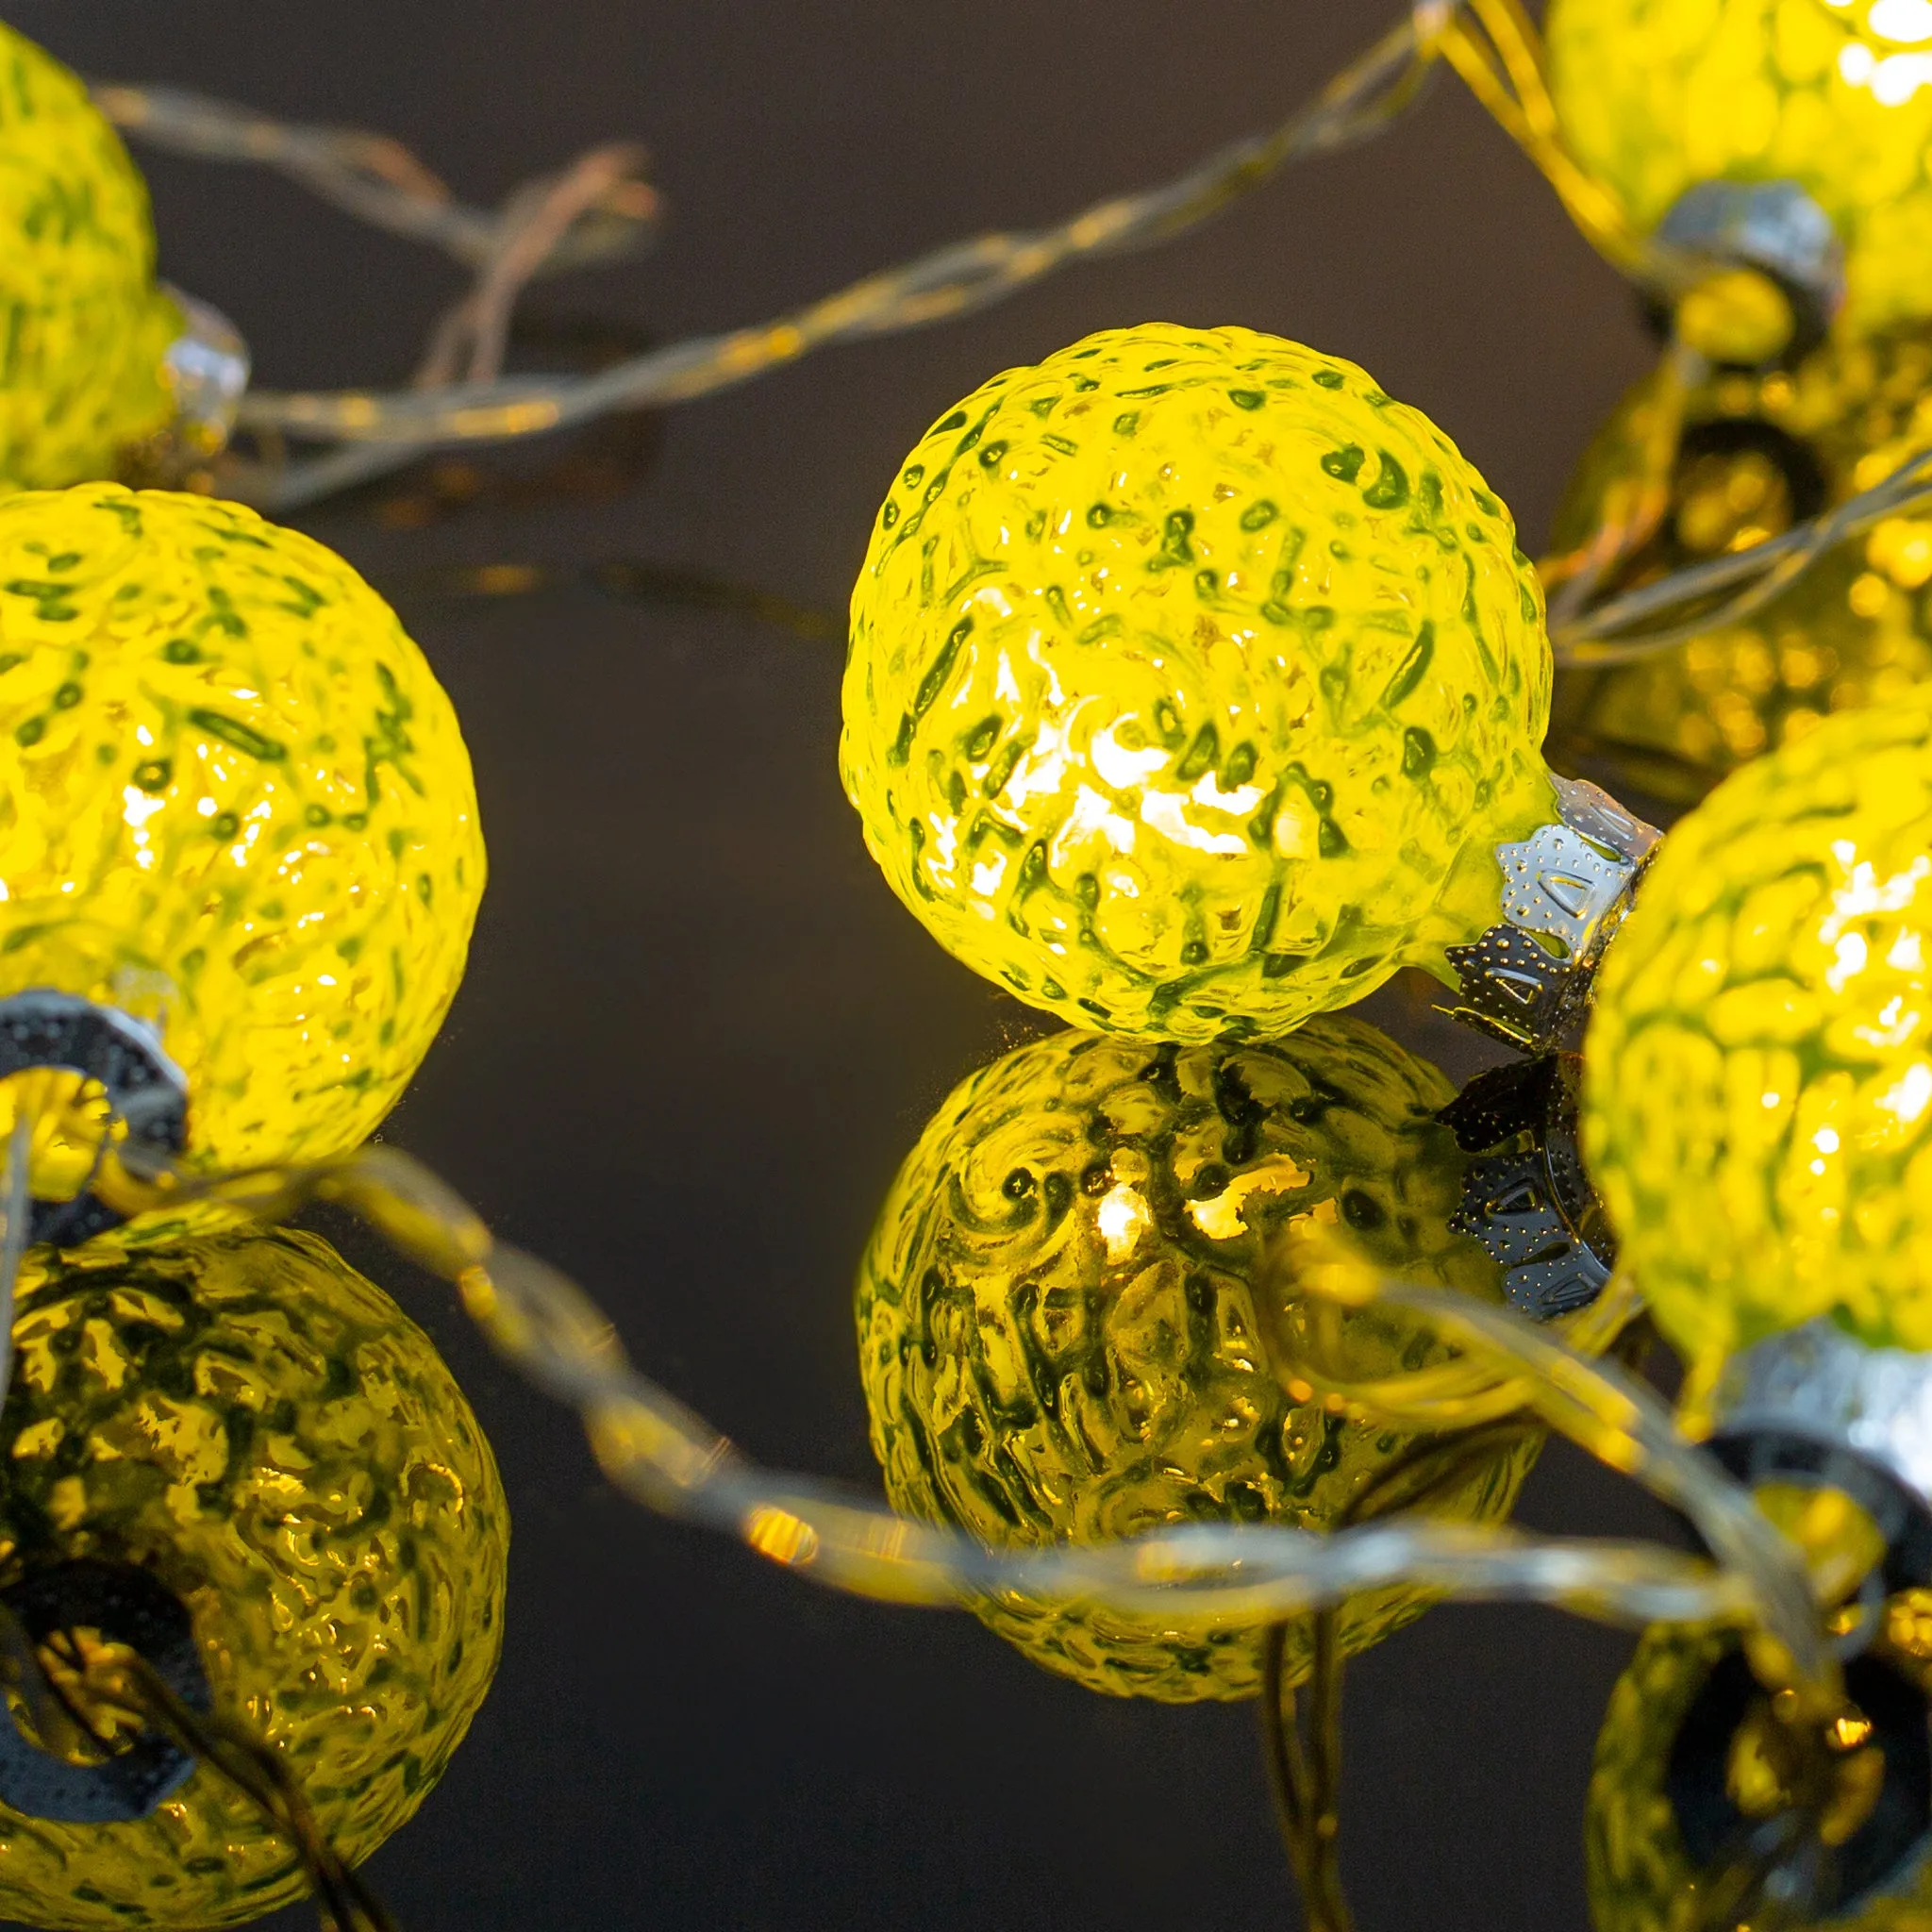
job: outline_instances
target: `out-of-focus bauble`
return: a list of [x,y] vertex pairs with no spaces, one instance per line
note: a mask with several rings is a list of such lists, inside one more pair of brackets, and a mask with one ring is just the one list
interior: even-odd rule
[[1618,192],[1640,229],[1655,228],[1688,189],[1711,181],[1797,183],[1830,217],[1846,245],[1846,321],[1860,329],[1932,314],[1932,184],[1924,162],[1932,140],[1932,66],[1924,47],[1932,33],[1918,0],[1553,0],[1545,23],[1553,91],[1564,141],[1582,165]]
[[1932,1351],[1932,687],[1922,686],[1878,708],[1841,714],[1730,777],[1671,832],[1606,960],[1586,1047],[1584,1152],[1629,1269],[1664,1331],[1688,1357],[1707,1366],[1767,1336],[1825,1315],[1871,1344]]
[[[1768,1840],[1791,1798],[1781,1786],[1779,1740],[1768,1693],[1750,1676],[1735,1630],[1692,1624],[1650,1629],[1614,1689],[1596,1749],[1585,1819],[1586,1881],[1593,1932],[1698,1932],[1715,1878],[1757,1826]],[[1917,1591],[1890,1598],[1880,1616],[1881,1641],[1847,1665],[1849,1704],[1821,1774],[1828,1793],[1822,1822],[1798,1842],[1815,1862],[1822,1894],[1802,1923],[1831,1925],[1835,1932],[1912,1932],[1932,1915],[1932,1884],[1922,1855],[1932,1768],[1927,1760],[1925,1679],[1932,1603]]]
[[156,245],[146,187],[116,133],[73,73],[14,29],[0,24],[0,485],[52,489],[118,474],[128,452],[167,427],[175,403],[163,373],[165,352],[185,328],[181,311],[155,284]]
[[1557,818],[1541,752],[1551,680],[1541,592],[1507,510],[1444,434],[1351,364],[1265,334],[1151,325],[1096,334],[1034,366],[1000,374],[938,422],[908,457],[883,506],[853,599],[841,769],[870,849],[901,899],[950,951],[978,972],[1080,1026],[1188,1041],[1276,1031],[1358,998],[1407,963],[1458,983],[1444,953],[1496,924],[1503,880],[1494,848]]
[[[1295,1223],[1327,1224],[1391,1274],[1497,1298],[1498,1267],[1477,1242],[1449,1226],[1463,1203],[1463,1156],[1436,1113],[1454,1094],[1441,1074],[1365,1023],[1337,1015],[1266,1043],[1177,1047],[1067,1031],[1018,1049],[962,1082],[929,1124],[891,1186],[862,1263],[856,1305],[873,1441],[895,1508],[1007,1548],[1108,1541],[1196,1521],[1328,1528],[1416,1440],[1330,1411],[1270,1351],[1257,1279],[1273,1243]],[[1004,1596],[976,1606],[982,1620],[1035,1660],[1096,1690],[1177,1701],[1249,1696],[1259,1684],[1258,1630],[1177,1628],[1158,1620]],[[1489,1459],[1440,1506],[1473,1519],[1506,1514],[1532,1457],[1519,1449]],[[1357,1651],[1421,1613],[1425,1593],[1391,1590],[1355,1600],[1342,1617],[1343,1647]]]
[[[1831,712],[1890,702],[1932,670],[1932,519],[1907,509],[1840,544],[1760,608],[1663,652],[1620,666],[1559,672],[1553,728],[1645,791],[1681,803],[1696,799],[1726,772],[1805,733]],[[1716,371],[1690,391],[1666,521],[1617,577],[1622,590],[1766,541],[1874,486],[1932,443],[1932,325],[1905,325],[1873,336],[1833,335],[1790,371]],[[1559,553],[1581,547],[1600,524],[1608,493],[1642,473],[1642,450],[1659,397],[1655,375],[1634,387],[1585,456],[1557,522],[1553,545]]]
[[[315,1236],[283,1232],[224,1235],[168,1248],[98,1242],[75,1256],[28,1257],[15,1327],[16,1369],[0,1424],[8,1480],[0,1495],[0,1580],[8,1583],[51,1564],[87,1557],[148,1571],[188,1607],[217,1710],[244,1724],[286,1758],[327,1839],[355,1863],[408,1820],[441,1774],[490,1685],[501,1646],[508,1522],[492,1454],[462,1394],[423,1331]],[[205,1927],[242,1924],[302,1895],[307,1883],[292,1852],[230,1786],[204,1767],[144,1820],[108,1824],[51,1824],[0,1807],[0,1914],[77,1932],[124,1926]]]

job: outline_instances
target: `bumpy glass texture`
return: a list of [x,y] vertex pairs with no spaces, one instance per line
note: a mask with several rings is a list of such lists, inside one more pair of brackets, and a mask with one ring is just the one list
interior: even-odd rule
[[1872,1343],[1932,1350],[1932,688],[1922,687],[1880,708],[1839,715],[1785,749],[1733,774],[1670,835],[1605,963],[1587,1044],[1583,1128],[1586,1158],[1635,1278],[1666,1333],[1690,1358],[1705,1361],[1825,1312]]
[[115,474],[124,452],[164,428],[174,406],[162,374],[162,355],[183,327],[180,312],[155,286],[155,242],[146,188],[121,142],[75,75],[16,31],[0,23],[0,483],[27,488],[58,487]]
[[[1670,650],[1624,666],[1558,673],[1554,730],[1577,733],[1652,794],[1688,803],[1732,768],[1801,735],[1829,712],[1889,702],[1913,682],[1932,675],[1932,518],[1901,513],[1839,547],[1761,609]],[[1914,325],[1868,336],[1836,335],[1790,372],[1720,372],[1691,392],[1667,520],[1617,581],[1630,589],[1679,568],[1757,544],[1881,481],[1907,458],[1932,446],[1932,326]],[[1583,459],[1555,528],[1556,550],[1579,548],[1598,525],[1608,491],[1642,472],[1641,453],[1657,399],[1655,377],[1633,389]]]
[[[1441,1074],[1361,1021],[1335,1015],[1265,1044],[1178,1047],[1068,1031],[1021,1048],[966,1079],[934,1118],[893,1182],[861,1266],[856,1306],[873,1443],[894,1507],[1006,1547],[1113,1540],[1197,1520],[1326,1528],[1414,1439],[1328,1412],[1270,1350],[1255,1303],[1257,1272],[1273,1241],[1296,1221],[1328,1223],[1391,1274],[1497,1298],[1500,1275],[1483,1248],[1447,1224],[1462,1202],[1462,1156],[1434,1113],[1455,1095]],[[977,1606],[982,1620],[1037,1661],[1100,1691],[1185,1701],[1251,1695],[1259,1685],[1258,1631],[1170,1627],[1158,1621],[1005,1596]],[[1424,1593],[1390,1591],[1357,1600],[1343,1615],[1343,1643],[1358,1650],[1421,1612]],[[1500,1455],[1456,1496],[1454,1513],[1487,1518],[1507,1513],[1530,1458]]]
[[307,537],[206,498],[90,485],[0,502],[0,996],[43,985],[116,1006],[153,1022],[190,1082],[189,1165],[205,1170],[321,1157],[355,1146],[377,1125],[425,1053],[459,981],[486,870],[471,770],[451,705],[392,612],[343,561]]
[[1564,138],[1580,162],[1619,192],[1641,228],[1654,227],[1686,189],[1707,180],[1795,181],[1832,217],[1847,245],[1847,321],[1858,329],[1932,314],[1932,184],[1925,162],[1932,146],[1932,25],[1918,0],[1552,0],[1546,23],[1552,83]]
[[901,898],[952,953],[1026,1000],[1086,1026],[1184,1040],[1279,1030],[1361,996],[1407,962],[1453,977],[1441,953],[1494,922],[1500,879],[1491,848],[1556,816],[1540,752],[1551,680],[1540,591],[1506,510],[1441,432],[1351,364],[1254,331],[1151,325],[1099,333],[1035,366],[999,375],[939,422],[908,458],[882,509],[856,591],[843,697],[842,774],[872,852]]
[[[311,1235],[277,1231],[120,1251],[103,1241],[77,1257],[28,1259],[15,1330],[17,1367],[0,1424],[8,1478],[0,1505],[0,1578],[79,1556],[142,1566],[189,1607],[217,1709],[246,1724],[286,1757],[327,1837],[355,1862],[408,1820],[442,1773],[490,1685],[500,1650],[509,1522],[492,1455],[463,1396],[426,1337],[382,1293]],[[55,1824],[0,1809],[0,1914],[53,1927],[238,1924],[301,1895],[306,1884],[292,1854],[234,1789],[204,1768],[145,1820],[104,1825]]]
[[[1712,1875],[1692,1860],[1671,1790],[1672,1751],[1715,1667],[1737,1648],[1736,1632],[1710,1624],[1693,1624],[1648,1629],[1614,1690],[1596,1748],[1587,1805],[1585,1841],[1587,1891],[1593,1932],[1700,1932],[1712,1922],[1707,1912]],[[1894,1851],[1881,1854],[1851,1901],[1796,1920],[1774,1907],[1763,1912],[1765,1922],[1827,1924],[1838,1932],[1918,1932],[1932,1921],[1932,1866],[1909,1854],[1909,1798],[1902,1813],[1877,1821]],[[1724,1795],[1733,1808],[1727,1823],[1741,1840],[1755,1824],[1761,1831],[1781,1814],[1774,1760],[1750,1750],[1750,1733],[1769,1716],[1762,1704],[1743,1717],[1726,1753]],[[1932,1627],[1925,1592],[1912,1590],[1887,1602],[1875,1655],[1904,1686],[1925,1684],[1926,1636]],[[1851,1770],[1810,1848],[1841,1848],[1871,1814],[1871,1786]],[[1866,1776],[1883,1765],[1875,1749],[1867,1754]],[[1864,1715],[1853,1704],[1852,1724]]]
[[1692,1932],[1697,1924],[1697,1872],[1687,1852],[1664,1777],[1671,1747],[1712,1667],[1735,1640],[1730,1633],[1705,1625],[1658,1626],[1647,1632],[1616,1687],[1598,1740],[1589,1793],[1585,1835],[1587,1887],[1593,1932]]

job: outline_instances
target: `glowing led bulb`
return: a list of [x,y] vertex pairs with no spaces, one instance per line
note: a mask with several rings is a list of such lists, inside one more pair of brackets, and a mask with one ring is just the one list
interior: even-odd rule
[[[408,1819],[442,1773],[491,1682],[501,1644],[508,1519],[491,1451],[427,1337],[312,1235],[279,1232],[119,1252],[108,1241],[58,1264],[27,1260],[15,1332],[17,1361],[3,1420],[8,1487],[0,1510],[0,1598],[25,1618],[31,1603],[52,1612],[72,1577],[105,1564],[173,1597],[192,1619],[192,1647],[217,1714],[240,1721],[283,1757],[335,1849],[356,1863]],[[146,1814],[72,1823],[95,1784],[62,1766],[60,1800],[26,1816],[19,1766],[42,1755],[15,1738],[0,1755],[0,1912],[10,1920],[91,1932],[114,1927],[238,1925],[301,1896],[307,1884],[292,1850],[234,1789],[207,1768],[175,1783]]]
[[[1540,590],[1506,510],[1441,432],[1352,365],[1252,331],[1152,325],[1101,333],[1032,367],[1000,375],[936,424],[904,464],[881,512],[853,602],[841,765],[870,849],[902,899],[955,955],[1027,1000],[1082,1024],[1185,1041],[1280,1030],[1364,994],[1406,963],[1456,984],[1500,962],[1542,978],[1591,951],[1617,895],[1605,868],[1643,849],[1641,830],[1574,829],[1599,802],[1557,791],[1540,755],[1551,677]],[[1546,903],[1544,863],[1560,846],[1595,883],[1573,879]]]
[[12,28],[0,25],[0,483],[35,489],[117,475],[129,452],[167,427],[176,403],[164,368],[168,350],[187,326],[182,312],[155,284],[155,241],[145,186],[117,136],[75,75]]
[[1847,318],[1858,327],[1932,313],[1932,184],[1924,162],[1932,139],[1932,8],[1923,0],[1701,0],[1695,5],[1657,4],[1657,0],[1553,0],[1545,22],[1553,86],[1564,139],[1584,166],[1616,190],[1641,228],[1655,227],[1687,191],[1707,181],[1794,182],[1830,216],[1846,244]]
[[[965,1080],[940,1109],[893,1182],[861,1266],[856,1307],[872,1435],[894,1507],[1007,1546],[1116,1539],[1200,1519],[1329,1528],[1410,1445],[1410,1440],[1326,1409],[1265,1329],[1257,1274],[1274,1240],[1299,1223],[1330,1226],[1390,1274],[1534,1307],[1582,1308],[1604,1277],[1578,1249],[1567,1274],[1551,1257],[1574,1245],[1554,1219],[1532,1240],[1491,1231],[1483,1216],[1496,1178],[1470,1158],[1439,1113],[1455,1096],[1442,1075],[1363,1022],[1334,1015],[1279,1040],[1241,1046],[1157,1046],[1071,1031],[1022,1047]],[[1177,1701],[1245,1696],[1257,1689],[1258,1631],[1180,1629],[1148,1619],[1005,1597],[977,1606],[983,1620],[1037,1661],[1099,1690]],[[1471,1474],[1450,1512],[1486,1518],[1507,1511],[1529,1457],[1513,1450]],[[1424,1596],[1386,1591],[1354,1601],[1342,1620],[1347,1647],[1361,1648],[1421,1611]],[[1536,1190],[1520,1176],[1512,1191],[1518,1217]]]
[[[1829,712],[1888,703],[1932,672],[1932,636],[1924,592],[1932,578],[1932,519],[1907,510],[1842,544],[1761,608],[1684,644],[1629,664],[1558,675],[1554,728],[1574,734],[1653,795],[1687,801],[1699,796],[1728,770],[1805,732]],[[1932,442],[1932,326],[1917,324],[1869,336],[1833,335],[1790,371],[1718,371],[1691,391],[1666,521],[1618,578],[1622,589],[1764,541],[1875,484]],[[1634,388],[1583,458],[1553,534],[1558,553],[1581,547],[1600,525],[1607,494],[1643,474],[1642,441],[1658,399],[1655,376]]]
[[[233,1168],[343,1152],[373,1131],[424,1056],[459,981],[486,869],[469,762],[449,701],[391,610],[343,561],[308,538],[206,498],[92,485],[0,501],[0,1001],[50,990],[133,1018],[186,1079],[184,1154],[191,1169]],[[43,1200],[72,1195],[83,1173],[56,1175],[49,1149],[34,1183]],[[0,1061],[14,1052],[14,1034],[0,1026]]]
[[1587,1044],[1585,1154],[1631,1269],[1670,1339],[1700,1364],[1822,1315],[1866,1343],[1932,1351],[1932,688],[1922,686],[1876,709],[1843,714],[1727,779],[1667,841],[1605,966]]

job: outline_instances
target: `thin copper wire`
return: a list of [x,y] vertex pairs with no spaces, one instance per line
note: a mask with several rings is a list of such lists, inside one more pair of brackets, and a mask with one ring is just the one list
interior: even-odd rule
[[1635,474],[1616,479],[1605,492],[1598,524],[1583,545],[1567,555],[1541,561],[1537,569],[1550,598],[1549,622],[1553,636],[1582,619],[1602,586],[1657,534],[1671,508],[1674,475],[1690,392],[1707,372],[1706,358],[1674,339],[1666,351],[1653,393],[1650,419]]
[[[1624,272],[1666,295],[1690,284],[1706,266],[1635,234],[1615,196],[1580,168],[1562,144],[1539,35],[1519,0],[1420,0],[1406,19],[1279,127],[1229,147],[1164,187],[1099,203],[1051,230],[981,237],[865,279],[806,309],[770,324],[646,352],[596,375],[573,378],[500,377],[432,400],[420,393],[248,394],[242,413],[260,459],[231,464],[218,487],[269,510],[288,510],[404,466],[436,447],[524,438],[611,411],[684,401],[759,375],[824,345],[924,325],[1004,299],[1075,259],[1159,243],[1208,218],[1298,158],[1332,152],[1382,131],[1412,104],[1438,59],[1445,58],[1547,177],[1586,237]],[[488,267],[531,190],[520,191],[502,213],[467,208],[398,142],[358,130],[299,125],[175,89],[102,85],[94,92],[105,112],[132,135],[180,153],[276,167],[362,219],[439,246],[474,268]],[[1551,640],[1559,664],[1617,663],[1666,649],[1767,603],[1846,535],[1932,493],[1932,477],[1901,490],[1904,471],[1831,513],[1755,549],[1694,567],[1585,611],[1580,592],[1561,595]],[[533,275],[627,254],[648,240],[661,205],[648,183],[625,178],[570,224],[528,273]],[[1632,497],[1577,554],[1550,564],[1552,589],[1605,581],[1657,515],[1655,452]],[[1742,581],[1736,597],[1684,622],[1654,623]],[[291,457],[291,436],[338,443],[317,458]]]
[[[91,1657],[67,1632],[57,1632],[38,1646],[9,1607],[0,1603],[0,1676],[22,1696],[43,1749],[76,1759],[84,1743],[108,1753],[115,1747],[116,1721],[131,1721],[161,1736],[236,1789],[297,1856],[315,1899],[325,1932],[399,1932],[396,1923],[368,1886],[347,1865],[322,1832],[287,1760],[244,1726],[226,1718],[192,1709],[139,1652],[119,1643]],[[73,1684],[48,1673],[41,1654],[42,1648],[72,1669]]]
[[[401,142],[391,137],[356,129],[284,122],[240,106],[174,88],[94,82],[90,92],[107,119],[145,144],[199,158],[271,167],[365,223],[441,249],[469,268],[483,269],[500,248],[508,213],[467,206]],[[647,180],[628,177],[613,182],[551,251],[541,272],[551,273],[626,258],[649,243],[663,212],[662,197]]]
[[505,210],[495,246],[478,269],[474,289],[441,318],[414,381],[418,389],[436,389],[459,379],[475,384],[494,380],[501,373],[514,305],[527,284],[554,256],[576,223],[625,183],[638,178],[645,160],[643,150],[633,142],[616,142],[591,149],[552,181],[531,184],[513,196]]
[[[1351,1932],[1352,1923],[1340,1867],[1341,1712],[1344,1662],[1340,1644],[1340,1608],[1324,1608],[1306,1620],[1311,1660],[1307,1698],[1298,1700],[1285,1672],[1289,1624],[1272,1624],[1264,1640],[1260,1714],[1264,1752],[1278,1824],[1300,1892],[1308,1932]],[[1496,1458],[1541,1440],[1543,1431],[1532,1422],[1513,1418],[1453,1438],[1425,1440],[1391,1463],[1340,1513],[1335,1526],[1339,1531],[1382,1516],[1425,1508],[1432,1499],[1451,1497]]]

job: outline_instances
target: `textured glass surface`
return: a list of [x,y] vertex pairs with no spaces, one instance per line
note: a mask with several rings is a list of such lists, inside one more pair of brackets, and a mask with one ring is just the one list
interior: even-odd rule
[[[1735,766],[1800,735],[1829,712],[1886,702],[1932,672],[1932,624],[1926,602],[1932,578],[1932,517],[1894,514],[1828,555],[1761,609],[1677,647],[1620,667],[1558,674],[1557,728],[1575,727],[1653,794],[1689,800]],[[1667,521],[1618,580],[1625,588],[1779,535],[1800,520],[1872,487],[1932,443],[1932,325],[1903,325],[1884,334],[1832,337],[1791,372],[1720,372],[1690,392]],[[1643,443],[1658,400],[1655,375],[1635,386],[1582,460],[1553,534],[1558,553],[1579,549],[1600,524],[1607,492],[1643,475]]]
[[1585,1153],[1630,1267],[1667,1335],[1690,1357],[1706,1359],[1825,1312],[1871,1342],[1932,1349],[1932,688],[1921,687],[1881,708],[1844,714],[1729,778],[1668,837],[1607,958],[1586,1046]]
[[486,870],[470,767],[452,707],[393,613],[343,561],[309,539],[206,498],[85,485],[69,491],[19,494],[0,506],[0,992],[47,985],[151,1018],[190,1082],[189,1165],[228,1168],[347,1150],[376,1126],[425,1054],[458,984]]
[[155,286],[155,243],[146,188],[117,136],[73,73],[14,30],[0,23],[0,481],[18,487],[56,487],[115,474],[123,451],[163,428],[173,408],[162,375],[162,354],[183,326],[179,311]]
[[1646,1634],[1615,1688],[1598,1742],[1590,1785],[1585,1838],[1591,1919],[1596,1932],[1691,1932],[1697,1924],[1696,1869],[1687,1852],[1664,1778],[1671,1746],[1712,1666],[1733,1641],[1725,1631],[1692,1624],[1657,1627]]
[[[1648,1630],[1614,1690],[1596,1749],[1588,1801],[1585,1843],[1589,1903],[1593,1932],[1702,1932],[1712,1877],[1690,1855],[1671,1790],[1672,1751],[1714,1668],[1736,1645],[1735,1634],[1710,1624],[1688,1624]],[[1922,1857],[1878,1881],[1850,1907],[1791,1916],[1759,1905],[1750,1923],[1827,1924],[1840,1932],[1916,1932],[1932,1921],[1932,1868]],[[1756,1824],[1762,1843],[1777,1809],[1776,1757],[1752,1745],[1769,1732],[1768,1713],[1761,1703],[1740,1723],[1726,1753],[1724,1794],[1734,1808],[1727,1821],[1741,1838]],[[1841,1847],[1871,1814],[1874,1779],[1882,1774],[1882,1744],[1840,1759],[1835,1785],[1825,1785],[1824,1823],[1810,1847]],[[1929,1603],[1924,1591],[1909,1590],[1888,1600],[1879,1649],[1889,1668],[1907,1683],[1924,1681]],[[1870,1725],[1855,1704],[1836,1731],[1846,1741]],[[1900,1819],[1879,1820],[1879,1828],[1897,1843]]]
[[1830,214],[1847,242],[1847,320],[1859,328],[1932,313],[1932,188],[1924,165],[1932,136],[1932,28],[1917,0],[1552,0],[1546,25],[1553,87],[1564,136],[1579,160],[1620,192],[1641,227],[1653,227],[1686,189],[1705,180],[1796,181]]
[[[1256,1305],[1257,1273],[1273,1240],[1296,1222],[1329,1223],[1391,1274],[1500,1299],[1498,1267],[1477,1242],[1448,1226],[1462,1203],[1463,1157],[1435,1112],[1455,1095],[1443,1075],[1364,1022],[1335,1015],[1265,1044],[1178,1047],[1068,1031],[1021,1048],[967,1078],[935,1116],[892,1184],[861,1267],[856,1306],[874,1446],[896,1508],[1006,1545],[1107,1541],[1201,1520],[1325,1528],[1416,1439],[1328,1411],[1271,1352]],[[1006,1597],[980,1605],[982,1620],[1040,1662],[1099,1690],[1178,1701],[1251,1695],[1259,1682],[1257,1630],[1176,1628],[1148,1618]],[[1411,1590],[1358,1597],[1343,1615],[1344,1644],[1358,1650],[1420,1612],[1426,1595]],[[1502,1455],[1467,1482],[1452,1513],[1486,1518],[1507,1513],[1531,1458]]]
[[[490,1685],[501,1644],[508,1521],[493,1458],[465,1400],[425,1334],[315,1236],[281,1231],[120,1252],[107,1240],[66,1260],[31,1258],[23,1278],[13,1382],[0,1423],[9,1476],[0,1505],[0,1575],[83,1555],[145,1566],[188,1605],[218,1709],[243,1720],[287,1756],[325,1831],[353,1862],[408,1820],[441,1774]],[[302,1894],[306,1884],[290,1850],[231,1788],[204,1769],[146,1820],[108,1825],[53,1824],[0,1810],[0,1914],[72,1927],[236,1924]]]
[[842,774],[872,852],[899,895],[947,948],[979,972],[1080,1025],[1191,1040],[1283,1028],[1360,996],[1407,962],[1451,976],[1441,948],[1472,940],[1497,916],[1495,845],[1556,816],[1541,752],[1551,676],[1540,589],[1506,509],[1441,431],[1350,364],[1254,331],[1152,325],[1094,335],[1034,367],[1006,371],[940,420],[907,459],[882,508],[856,591],[843,698]]

